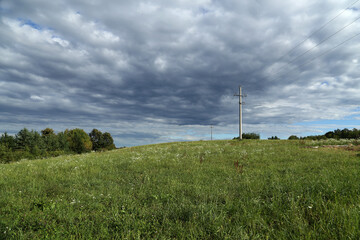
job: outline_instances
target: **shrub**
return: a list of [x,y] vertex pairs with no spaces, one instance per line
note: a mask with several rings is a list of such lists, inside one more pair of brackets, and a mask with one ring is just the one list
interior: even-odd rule
[[[242,136],[243,139],[260,139],[260,135],[256,133],[243,133]],[[232,139],[234,140],[239,139],[239,137],[235,137],[235,138]]]
[[281,139],[276,136],[271,136],[273,137],[268,138],[268,140],[279,140]]
[[300,138],[295,135],[290,135],[292,136],[289,136],[288,140],[297,140]]

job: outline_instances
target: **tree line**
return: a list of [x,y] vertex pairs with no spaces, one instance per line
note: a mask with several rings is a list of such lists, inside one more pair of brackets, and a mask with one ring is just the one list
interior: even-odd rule
[[47,128],[41,131],[41,133],[33,130],[29,131],[26,127],[18,132],[14,137],[5,132],[0,138],[0,163],[7,163],[21,160],[22,159],[32,159],[56,156],[67,154],[78,154],[93,151],[111,150],[116,148],[111,134],[107,132],[103,133],[95,128],[88,134],[82,129],[78,128],[57,133],[52,128]]
[[323,135],[315,135],[303,137],[300,137],[300,138],[294,135],[292,135],[287,139],[292,140],[302,139],[307,140],[315,140],[334,139],[359,139],[360,137],[360,129],[353,128],[352,130],[346,128],[342,129],[343,130],[338,129],[331,131],[328,132]]
[[[299,137],[295,135],[293,135],[289,136],[288,140],[314,140],[335,139],[360,139],[360,129],[353,128],[352,130],[346,128],[342,129],[342,130],[338,129],[331,131],[328,132],[323,135],[315,135],[303,137]],[[243,133],[242,136],[243,139],[260,139],[260,135],[256,133]],[[268,138],[268,140],[279,140],[280,138],[276,136],[271,136],[273,137]],[[237,140],[240,138],[238,137],[234,137],[233,140]]]

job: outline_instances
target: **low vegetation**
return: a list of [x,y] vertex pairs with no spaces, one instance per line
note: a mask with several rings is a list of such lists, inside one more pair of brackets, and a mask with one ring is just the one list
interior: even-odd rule
[[278,140],[208,141],[184,143],[174,143],[144,146],[104,152],[99,152],[37,160],[26,160],[9,164],[0,164],[0,239],[169,239],[173,238],[212,239],[360,239],[360,158],[357,151],[350,151],[344,148],[331,148],[321,147],[329,144],[358,146],[356,140],[340,140],[332,139],[323,141]]

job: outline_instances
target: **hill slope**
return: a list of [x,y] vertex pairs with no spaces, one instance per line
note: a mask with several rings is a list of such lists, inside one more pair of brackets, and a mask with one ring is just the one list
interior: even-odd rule
[[284,239],[295,238],[330,239],[343,238],[360,239],[360,158],[355,153],[339,149],[318,148],[304,148],[304,141],[253,141],[223,141],[176,143],[153,145],[123,149],[109,152],[60,157],[43,160],[24,161],[17,163],[0,166],[0,239],[23,238],[49,238],[53,239],[74,238],[90,239],[95,238],[195,238],[220,239],[227,238],[235,239],[260,238]]

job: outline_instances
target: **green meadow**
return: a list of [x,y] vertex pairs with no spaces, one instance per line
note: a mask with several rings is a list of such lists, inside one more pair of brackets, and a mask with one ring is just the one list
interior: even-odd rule
[[360,157],[358,149],[320,147],[324,145],[357,144],[357,141],[334,141],[245,140],[241,141],[208,141],[160,144],[128,148],[105,152],[66,156],[37,160],[25,160],[9,164],[0,164],[0,239],[360,239]]

